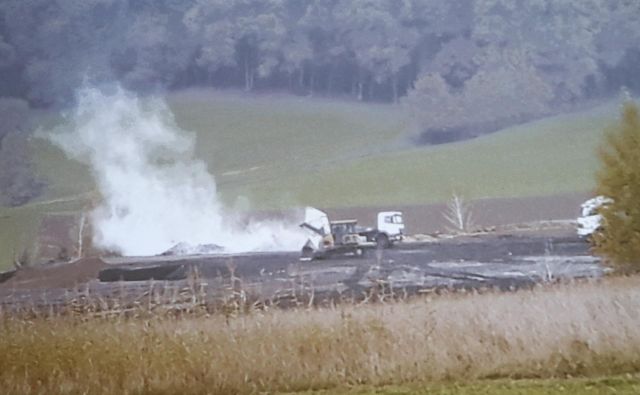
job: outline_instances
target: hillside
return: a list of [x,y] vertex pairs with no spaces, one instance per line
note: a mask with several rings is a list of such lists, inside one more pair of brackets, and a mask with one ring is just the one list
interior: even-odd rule
[[[597,163],[595,152],[604,128],[615,118],[616,105],[605,105],[589,111],[555,117],[507,129],[477,139],[439,146],[417,147],[410,143],[410,130],[400,107],[282,96],[247,97],[239,93],[224,94],[205,91],[189,91],[170,95],[168,102],[180,127],[195,132],[197,157],[205,161],[216,180],[219,192],[227,205],[252,209],[283,208],[310,204],[322,207],[343,207],[400,204],[422,204],[445,201],[454,190],[469,199],[484,198],[538,196],[587,191],[593,187],[593,172]],[[72,212],[88,205],[87,192],[94,190],[89,172],[81,165],[65,158],[63,153],[43,139],[33,139],[32,146],[39,173],[49,181],[49,189],[41,201],[16,209],[0,208],[0,266],[5,266],[34,238],[39,218],[46,212]],[[52,117],[45,115],[50,124]]]
[[[469,199],[509,197],[541,196],[575,192],[587,192],[594,187],[594,173],[597,167],[597,149],[605,129],[615,119],[616,106],[604,106],[587,112],[558,116],[506,129],[476,139],[443,145],[409,148],[402,150],[359,158],[343,168],[334,167],[312,179],[301,177],[282,178],[279,183],[256,187],[265,197],[277,190],[299,190],[298,200],[322,206],[349,205],[423,204],[446,201],[455,191]],[[337,190],[342,193],[330,193]]]
[[[168,100],[179,127],[195,133],[197,157],[205,161],[216,180],[219,190],[227,204],[234,204],[238,196],[245,196],[254,208],[277,208],[308,204],[330,207],[361,206],[380,204],[421,204],[446,200],[454,190],[470,198],[534,196],[589,190],[593,184],[593,174],[597,161],[595,152],[604,128],[615,118],[616,106],[606,105],[584,112],[558,116],[506,129],[477,139],[436,146],[414,146],[409,142],[410,129],[399,107],[281,96],[249,97],[238,94],[214,94],[203,91],[190,91],[171,95]],[[49,182],[50,188],[44,200],[71,196],[91,190],[91,177],[82,166],[64,158],[63,153],[43,140],[35,139],[33,145],[40,172]]]

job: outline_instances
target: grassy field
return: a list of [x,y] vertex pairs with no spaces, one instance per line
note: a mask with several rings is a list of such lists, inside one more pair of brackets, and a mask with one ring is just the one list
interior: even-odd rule
[[[411,131],[400,108],[389,106],[370,106],[351,103],[311,102],[282,98],[274,100],[218,97],[212,98],[206,95],[177,95],[170,99],[179,123],[189,130],[198,130],[199,156],[206,159],[217,178],[221,194],[229,204],[239,196],[246,196],[255,208],[277,208],[308,204],[323,207],[333,207],[431,203],[446,201],[454,190],[470,199],[550,195],[568,192],[586,192],[594,186],[593,173],[597,166],[596,150],[604,130],[617,116],[617,106],[607,105],[579,113],[554,117],[501,131],[478,139],[434,147],[414,147],[409,141]],[[219,112],[206,112],[208,106],[214,106]]]
[[[400,110],[393,106],[338,102],[286,96],[260,97],[248,97],[239,93],[222,94],[205,91],[188,91],[170,95],[167,100],[178,124],[184,130],[195,132],[196,157],[205,161],[216,179],[221,196],[229,203],[233,203],[238,195],[250,195],[249,185],[269,183],[280,178],[286,178],[297,172],[314,173],[360,157],[395,148],[402,144],[407,129]],[[53,199],[82,193],[92,188],[91,176],[83,166],[66,159],[62,152],[43,139],[33,139],[33,152],[40,174],[51,182],[46,198]],[[257,200],[252,203],[258,208],[275,205],[280,207],[287,206],[279,200],[288,194],[295,196],[297,189],[270,196],[267,201]],[[53,123],[50,116],[46,122]]]
[[196,304],[185,313],[177,315],[155,307],[150,311],[143,302],[136,314],[123,315],[117,303],[100,302],[108,310],[80,309],[73,303],[69,315],[19,316],[0,312],[0,387],[7,393],[36,394],[52,393],[211,394],[272,393],[352,393],[401,394],[406,393],[483,394],[621,393],[632,393],[639,388],[640,354],[640,277],[606,279],[599,282],[549,286],[512,293],[452,294],[381,304],[341,305],[333,308],[278,310],[237,308],[205,311]]
[[[588,111],[554,117],[507,129],[481,138],[447,145],[417,147],[410,144],[411,128],[400,107],[282,96],[248,97],[238,93],[215,93],[204,91],[189,91],[170,95],[168,101],[180,127],[196,133],[196,156],[205,161],[216,178],[220,194],[228,204],[233,204],[240,195],[246,197],[255,209],[278,208],[311,204],[323,207],[363,206],[385,204],[419,204],[443,201],[455,190],[469,198],[535,196],[590,190],[593,186],[593,173],[597,163],[595,152],[604,130],[617,116],[616,105],[605,105]],[[85,192],[93,188],[90,175],[82,166],[66,160],[61,152],[44,141],[35,139],[32,145],[40,173],[51,182],[46,199],[53,199]]]
[[83,209],[86,203],[83,198],[74,198],[67,200],[63,199],[33,203],[23,207],[12,208],[0,207],[0,270],[11,268],[15,259],[19,259],[24,257],[28,259],[32,258],[34,243],[36,239],[41,219],[46,215],[52,213],[73,213]]
[[[214,93],[210,91],[188,91],[169,95],[168,102],[180,127],[195,132],[197,157],[204,160],[217,181],[219,193],[226,205],[254,209],[268,209],[307,205],[334,207],[439,203],[449,198],[454,191],[467,199],[551,195],[568,192],[585,192],[593,187],[593,172],[597,165],[595,150],[606,126],[615,119],[617,107],[610,104],[579,113],[560,116],[511,128],[477,139],[434,147],[416,147],[409,142],[412,131],[400,107],[284,96],[265,96],[251,97],[238,93]],[[33,138],[31,146],[39,174],[48,182],[47,192],[38,202],[16,209],[0,208],[0,269],[8,266],[16,253],[31,241],[42,215],[48,212],[86,207],[86,195],[96,189],[87,168],[66,158],[62,152],[43,139]],[[35,113],[46,130],[61,119],[54,114]],[[60,200],[76,199],[77,203],[67,202],[58,207]]]
[[320,206],[349,206],[435,203],[447,200],[454,191],[468,199],[504,197],[538,196],[590,190],[594,185],[594,172],[598,166],[596,152],[604,130],[614,120],[615,112],[611,107],[603,107],[590,112],[559,116],[528,124],[510,128],[477,139],[439,146],[409,148],[377,155],[370,155],[350,161],[346,167],[335,166],[312,177],[305,177],[298,174],[277,179],[266,185],[254,184],[254,194],[265,200],[279,190],[298,191],[297,200]]

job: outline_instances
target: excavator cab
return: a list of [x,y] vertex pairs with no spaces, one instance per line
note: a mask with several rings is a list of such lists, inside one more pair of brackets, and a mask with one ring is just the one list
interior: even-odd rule
[[355,220],[342,220],[340,221],[334,221],[330,223],[331,231],[335,243],[340,245],[355,244],[359,244],[359,239],[357,229],[356,231],[357,221]]
[[348,220],[329,222],[328,217],[324,212],[308,206],[305,210],[305,220],[300,226],[309,231],[309,238],[303,247],[301,259],[304,260],[321,259],[332,256],[349,255],[362,256],[364,251],[360,243],[365,239],[358,235],[356,227],[358,221],[354,220]]

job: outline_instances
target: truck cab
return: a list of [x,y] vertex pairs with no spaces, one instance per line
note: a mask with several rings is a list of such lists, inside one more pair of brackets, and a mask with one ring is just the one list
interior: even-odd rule
[[377,231],[374,240],[379,247],[386,248],[391,247],[395,242],[403,240],[405,228],[402,211],[386,211],[384,212],[379,212],[377,216]]

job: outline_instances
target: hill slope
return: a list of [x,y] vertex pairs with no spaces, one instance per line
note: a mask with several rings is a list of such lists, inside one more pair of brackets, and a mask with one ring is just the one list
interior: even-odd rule
[[320,206],[353,205],[421,204],[446,201],[454,191],[469,199],[552,195],[571,192],[585,192],[594,188],[594,173],[598,166],[597,149],[605,129],[616,117],[615,106],[605,106],[589,112],[559,116],[510,128],[472,140],[437,146],[422,147],[359,158],[343,168],[333,168],[312,179],[297,176],[281,179],[279,183],[256,187],[258,192],[268,196],[276,190],[299,190],[299,201],[312,203]]
[[[203,91],[190,91],[171,95],[168,100],[180,128],[195,132],[197,157],[204,160],[217,181],[219,191],[226,202],[232,205],[239,195],[248,198],[254,208],[275,208],[311,204],[328,207],[387,204],[420,204],[446,200],[454,190],[470,198],[533,196],[588,190],[593,187],[593,173],[597,164],[596,149],[605,128],[617,116],[616,105],[606,105],[588,111],[554,117],[510,128],[480,138],[445,145],[415,147],[408,142],[409,128],[400,107],[339,102],[293,97],[247,97],[240,94],[222,94]],[[34,140],[34,152],[41,174],[51,181],[46,199],[54,199],[86,192],[91,189],[91,177],[81,165],[65,159],[63,154],[44,140]]]
[[[205,161],[216,179],[219,192],[226,204],[255,209],[265,209],[307,205],[326,207],[421,204],[445,201],[454,190],[468,199],[551,195],[569,192],[584,192],[593,188],[593,172],[597,165],[596,149],[605,128],[617,115],[617,106],[607,105],[588,111],[555,117],[506,129],[477,139],[439,146],[417,147],[409,143],[409,128],[401,109],[394,106],[361,104],[284,96],[250,97],[240,94],[224,94],[207,91],[190,91],[169,95],[168,102],[180,127],[196,133],[196,156]],[[43,139],[33,139],[32,148],[40,174],[49,181],[49,189],[41,202],[16,209],[0,208],[0,266],[6,266],[35,236],[39,218],[49,212],[72,212],[88,206],[87,192],[95,190],[89,171],[83,166],[66,158],[62,152]]]

